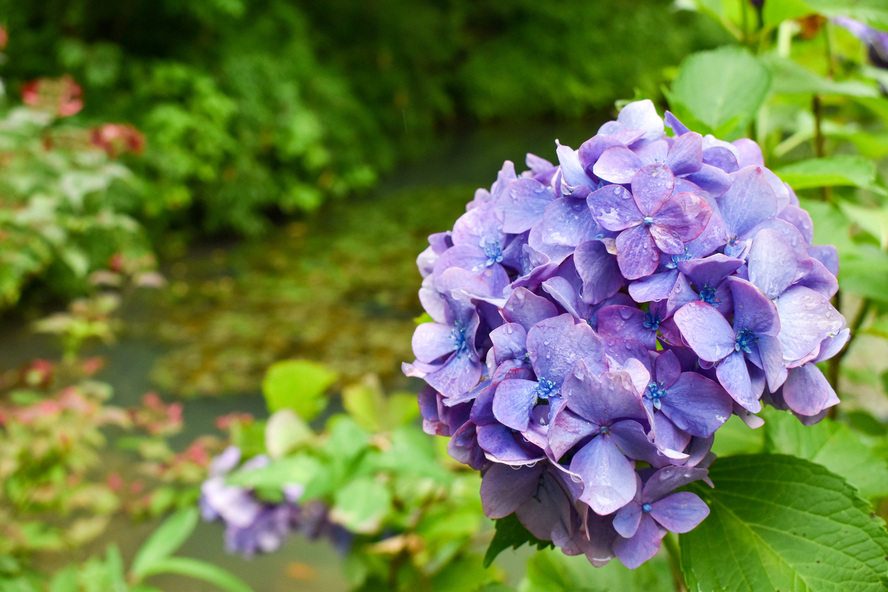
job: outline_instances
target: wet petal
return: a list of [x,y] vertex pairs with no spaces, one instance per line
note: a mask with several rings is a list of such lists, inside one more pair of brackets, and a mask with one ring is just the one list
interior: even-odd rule
[[731,397],[742,407],[753,413],[758,413],[761,409],[761,404],[759,400],[760,393],[755,392],[745,358],[742,352],[734,352],[723,360],[716,369],[719,381]]
[[493,402],[493,413],[497,420],[504,425],[518,431],[526,431],[530,419],[530,415],[537,398],[536,388],[539,382],[523,379],[509,379],[504,381],[497,387]]
[[674,187],[674,176],[665,163],[654,163],[643,167],[632,177],[631,182],[632,195],[641,213],[646,216],[650,216],[657,212],[670,197]]
[[616,239],[617,259],[620,270],[624,277],[631,280],[647,276],[655,272],[658,266],[660,258],[660,252],[647,228],[639,225],[622,232]]
[[644,217],[638,208],[629,191],[620,185],[607,185],[589,195],[586,200],[589,209],[594,220],[604,228],[613,231],[619,231],[640,224]]
[[640,158],[633,152],[629,149],[623,146],[615,146],[605,150],[593,166],[593,173],[599,178],[613,183],[624,184],[629,183],[634,175],[644,164]]
[[697,495],[691,492],[679,492],[652,503],[650,516],[671,532],[682,533],[688,532],[700,524],[709,514],[709,508]]
[[687,242],[697,238],[704,230],[712,214],[712,209],[701,197],[688,192],[682,192],[674,195],[654,214],[654,221],[657,226],[667,227],[678,235],[682,241]]
[[616,257],[608,253],[604,244],[597,240],[582,242],[577,248],[574,254],[574,260],[579,275],[583,282],[582,300],[589,304],[596,304],[603,301],[617,293],[624,283],[623,277],[620,272]]
[[674,318],[683,338],[691,348],[702,359],[709,362],[715,362],[724,358],[734,351],[735,337],[734,331],[720,312],[711,305],[701,302],[691,302],[684,306],[675,313]]
[[484,475],[480,488],[480,492],[483,510],[487,517],[493,519],[502,518],[512,513],[535,493],[541,476],[541,467],[513,467],[495,463]]
[[584,485],[583,492],[579,499],[587,504],[599,515],[611,514],[631,501],[635,494],[637,486],[634,465],[619,450],[610,437],[603,435],[598,435],[577,453],[571,461],[570,470],[582,477]]

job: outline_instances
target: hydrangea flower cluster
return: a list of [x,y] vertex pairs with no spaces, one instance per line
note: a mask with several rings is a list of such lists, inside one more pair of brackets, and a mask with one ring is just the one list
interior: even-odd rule
[[818,421],[839,399],[815,363],[833,356],[849,338],[844,317],[829,303],[837,288],[838,256],[834,246],[813,246],[813,224],[792,190],[764,166],[761,148],[749,139],[727,142],[690,131],[670,113],[661,119],[650,100],[631,103],[577,149],[557,144],[557,164],[528,154],[526,171],[519,174],[507,160],[490,190],[479,189],[451,231],[434,234],[417,262],[424,279],[419,298],[432,321],[417,326],[412,342],[415,358],[403,371],[426,382],[419,396],[426,432],[448,436],[450,454],[483,473],[481,493],[485,514],[496,519],[513,513],[533,535],[601,566],[614,557],[635,568],[655,555],[666,532],[689,532],[709,514],[708,506],[694,493],[674,491],[696,480],[706,480],[714,434],[733,412],[757,428],[763,401],[796,414],[805,424]]
[[[298,485],[288,485],[283,488],[283,503],[272,503],[260,500],[251,489],[226,483],[226,476],[241,463],[241,450],[232,445],[210,463],[209,477],[201,486],[200,508],[202,517],[205,521],[222,520],[225,524],[225,545],[229,553],[252,557],[258,553],[267,553],[278,550],[290,534],[298,532],[311,539],[327,536],[342,553],[346,553],[351,546],[353,534],[340,525],[330,521],[328,507],[320,501],[299,504],[304,489]],[[243,463],[239,468],[244,471],[259,469],[270,464],[268,456],[258,455]]]

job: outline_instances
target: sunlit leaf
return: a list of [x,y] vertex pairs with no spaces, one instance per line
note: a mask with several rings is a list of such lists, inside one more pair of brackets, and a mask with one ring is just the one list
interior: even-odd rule
[[790,456],[761,454],[720,458],[711,466],[709,475],[715,485],[714,490],[696,483],[693,487],[709,504],[711,513],[696,529],[680,536],[682,570],[690,590],[724,590],[728,592],[774,590],[819,592],[853,590],[861,592],[883,590],[888,583],[888,535],[883,522],[842,478],[813,463]]
[[[701,132],[710,132],[719,137],[725,137],[745,127],[753,118],[764,100],[770,85],[770,73],[765,66],[745,50],[734,46],[727,46],[715,50],[695,53],[683,61],[668,97],[671,108],[684,123]],[[699,129],[694,123],[703,124]]]
[[290,408],[305,420],[311,420],[325,408],[327,402],[325,392],[337,379],[337,374],[321,364],[305,360],[288,360],[273,364],[268,370],[262,384],[262,389],[269,411],[274,412],[284,408]]
[[183,544],[193,531],[198,521],[198,508],[185,508],[178,511],[165,520],[153,533],[137,552],[132,564],[131,571],[140,578],[145,576],[162,560],[170,555]]

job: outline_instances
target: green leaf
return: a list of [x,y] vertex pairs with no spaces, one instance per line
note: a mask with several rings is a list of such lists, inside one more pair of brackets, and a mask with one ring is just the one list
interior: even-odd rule
[[693,123],[703,124],[701,133],[710,132],[719,137],[725,137],[745,127],[753,118],[764,100],[770,85],[770,75],[768,69],[744,49],[734,46],[727,46],[715,50],[696,53],[683,60],[668,97],[671,108],[684,123],[698,129]]
[[484,558],[484,566],[489,567],[497,556],[503,551],[509,547],[516,549],[527,543],[535,546],[540,550],[553,546],[552,541],[542,541],[533,536],[519,520],[515,514],[511,514],[495,521],[495,531],[494,536],[486,551]]
[[126,581],[123,560],[119,549],[116,545],[112,544],[107,547],[105,563],[108,579],[106,591],[111,592],[127,592],[128,588]]
[[807,427],[801,424],[792,414],[778,411],[768,411],[765,428],[769,451],[802,457],[821,465],[845,479],[859,490],[860,494],[867,498],[878,496],[888,496],[888,463],[874,453],[873,448],[865,443],[859,434],[854,433],[847,425],[826,418],[814,426]]
[[354,479],[336,491],[333,507],[330,514],[332,519],[354,532],[369,534],[378,532],[386,516],[390,513],[392,504],[392,496],[387,487],[371,476],[365,476]]
[[179,548],[192,533],[198,522],[198,510],[194,508],[183,508],[170,516],[158,527],[136,553],[131,570],[137,577],[141,578],[148,574],[158,562],[162,560]]
[[712,513],[695,530],[680,536],[682,570],[690,590],[759,591],[763,590],[806,591],[810,592],[852,590],[859,592],[883,590],[888,581],[888,536],[883,521],[872,514],[870,506],[840,477],[813,463],[789,456],[761,454],[720,458],[711,466],[709,475],[716,487],[711,490],[696,483],[693,487],[709,504]]
[[267,453],[271,458],[276,459],[281,457],[298,446],[311,440],[314,434],[308,424],[292,410],[284,408],[277,411],[269,419],[265,428],[265,445]]
[[713,444],[712,451],[719,457],[737,454],[760,453],[764,446],[764,432],[761,428],[753,429],[747,425],[736,415],[731,415],[728,420],[718,431]]
[[79,573],[76,566],[70,565],[55,574],[52,579],[49,588],[49,592],[78,592],[79,585],[78,580]]
[[639,592],[669,590],[673,589],[673,580],[670,567],[662,554],[650,560],[635,570],[630,570],[615,559],[603,567],[595,568],[584,555],[574,556],[566,556],[560,550],[554,549],[534,554],[527,562],[527,574],[520,587],[521,592],[575,592],[579,591],[612,592]]
[[[868,84],[858,80],[840,81],[835,81],[820,75],[791,60],[774,55],[764,58],[771,72],[772,85],[770,90],[776,94],[814,94],[847,96],[871,98],[880,96],[878,89],[872,84]],[[781,4],[777,2],[769,4]]]
[[816,12],[828,17],[845,16],[860,20],[875,28],[884,30],[888,29],[888,7],[883,0],[804,0],[805,4],[812,10],[808,12]]
[[305,485],[325,470],[320,461],[313,457],[302,455],[295,455],[276,460],[264,467],[246,471],[238,470],[229,476],[227,482],[231,484],[254,489],[275,489],[280,490],[284,485],[291,484]]
[[829,186],[854,186],[869,189],[875,187],[876,168],[873,162],[860,156],[850,155],[839,155],[831,157],[815,158],[797,162],[778,169],[773,172],[796,190]]
[[852,293],[882,302],[888,302],[888,254],[874,247],[868,248],[865,244],[858,248],[859,256],[841,258],[839,281],[843,291]]
[[867,208],[843,200],[839,205],[842,211],[849,220],[878,240],[880,247],[884,250],[888,245],[888,212],[881,208]]
[[262,384],[262,391],[271,414],[283,408],[290,408],[307,421],[317,416],[326,406],[327,400],[324,393],[337,380],[337,375],[322,364],[305,360],[288,360],[273,364],[268,370]]
[[770,27],[778,25],[785,20],[795,19],[809,15],[812,10],[805,4],[804,0],[781,0],[774,2],[765,2],[762,9],[763,20],[765,25]]
[[217,566],[191,558],[181,557],[168,557],[155,563],[146,575],[154,575],[162,573],[171,573],[190,577],[211,583],[229,592],[252,592],[251,588],[241,580],[227,571]]
[[344,407],[360,426],[373,433],[388,431],[396,427],[410,422],[418,415],[419,411],[414,394],[406,393],[396,393],[386,396],[378,377],[374,375],[367,375],[359,383],[350,385],[343,389],[342,395]]

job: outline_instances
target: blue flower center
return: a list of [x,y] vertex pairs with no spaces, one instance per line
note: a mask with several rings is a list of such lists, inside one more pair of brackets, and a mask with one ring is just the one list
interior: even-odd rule
[[670,261],[665,264],[666,269],[676,269],[680,262],[690,260],[691,256],[688,252],[687,246],[683,254],[676,255],[672,255]]
[[643,220],[644,227],[645,226],[651,226],[654,222],[653,218],[650,216],[645,216]]
[[705,285],[699,292],[699,300],[705,303],[712,305],[718,305],[721,301],[716,296],[716,289]]
[[488,258],[485,266],[489,267],[497,263],[502,263],[503,257],[502,248],[498,242],[490,241],[484,246],[484,251]]
[[466,329],[459,321],[455,321],[454,326],[451,330],[450,336],[455,344],[455,354],[458,359],[467,349],[466,337],[465,333]]
[[659,329],[659,325],[662,320],[657,313],[649,311],[645,313],[643,323],[642,323],[644,327],[652,331],[656,331]]
[[534,390],[539,400],[548,401],[549,397],[553,394],[556,389],[556,385],[555,382],[546,378],[540,378],[537,385]]
[[754,333],[748,329],[744,329],[737,333],[734,347],[735,351],[742,351],[746,353],[751,353],[751,346],[758,341]]
[[661,409],[661,398],[667,395],[667,391],[663,386],[663,381],[658,382],[651,382],[648,386],[644,395],[647,399],[651,400],[654,409]]
[[647,503],[646,503],[642,505],[642,511],[646,513],[649,513],[652,509],[652,508],[651,504]]
[[602,435],[606,435],[609,434],[609,430],[607,426],[601,426],[600,430],[600,434]]

